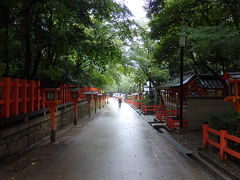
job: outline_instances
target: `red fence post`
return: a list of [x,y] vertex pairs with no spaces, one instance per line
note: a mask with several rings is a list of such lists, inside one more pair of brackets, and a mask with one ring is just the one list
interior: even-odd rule
[[30,112],[34,111],[34,80],[29,80],[29,89],[28,100],[29,98],[28,111]]
[[3,110],[2,114],[3,112],[3,117],[8,118],[10,117],[10,85],[11,83],[10,78],[6,77],[4,78],[3,79],[3,83],[4,83],[2,96],[4,103],[2,107],[3,107],[2,112]]
[[22,96],[21,94],[22,100],[22,108],[21,112],[23,113],[27,113],[27,80],[23,79],[25,80],[22,80],[21,86],[22,84]]
[[225,137],[226,137],[227,133],[227,132],[226,128],[222,128],[220,132],[220,160],[223,160],[227,158],[225,152],[224,154],[224,149],[227,145],[227,141]]
[[15,115],[19,115],[19,79],[14,79],[13,82],[13,92],[12,90],[13,94],[13,105],[12,114]]
[[208,141],[207,143],[208,139],[208,126],[209,128],[208,122],[205,122],[203,125],[203,147],[206,148],[208,147]]
[[36,89],[35,90],[36,94],[35,92],[36,96],[36,98],[35,109],[38,110],[40,109],[41,105],[40,106],[41,96],[40,85],[40,81],[35,81],[36,88],[35,86]]

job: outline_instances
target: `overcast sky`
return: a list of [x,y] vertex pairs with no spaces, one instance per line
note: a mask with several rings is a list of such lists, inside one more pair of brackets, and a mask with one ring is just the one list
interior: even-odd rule
[[117,0],[120,2],[124,2],[125,4],[130,10],[133,14],[134,15],[134,19],[138,20],[139,21],[144,21],[148,20],[146,18],[146,13],[143,7],[145,3],[145,1],[143,0]]

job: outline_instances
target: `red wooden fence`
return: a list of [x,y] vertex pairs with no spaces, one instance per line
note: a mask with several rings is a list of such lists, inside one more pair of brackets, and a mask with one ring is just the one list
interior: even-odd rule
[[[173,130],[179,127],[180,127],[180,120],[175,118],[177,117],[175,115],[174,117],[168,116],[166,120],[166,124],[169,129]],[[188,127],[187,120],[183,120],[183,127]]]
[[[220,153],[220,159],[223,160],[227,158],[226,154],[229,154],[239,159],[240,159],[240,153],[229,148],[228,145],[228,140],[235,142],[239,144],[240,142],[240,138],[229,134],[228,135],[227,130],[222,130],[218,131],[214,129],[209,128],[208,124],[203,124],[203,144],[204,148],[207,148],[209,143],[211,145],[219,149]],[[213,140],[209,137],[209,133],[216,135],[219,137],[220,137],[220,142],[217,142]]]
[[173,110],[163,110],[165,111],[161,110],[159,112],[158,110],[155,114],[155,116],[158,121],[165,122],[169,116],[177,116],[177,112]]
[[154,112],[158,111],[163,110],[163,106],[159,105],[154,105],[150,106],[142,105],[142,107],[141,107],[143,112],[145,113],[150,112]]
[[137,102],[133,100],[131,100],[125,99],[124,101],[135,106],[137,108],[141,108],[141,102]]
[[[22,114],[39,110],[46,107],[43,103],[44,98],[43,93],[43,89],[40,89],[41,82],[38,80],[32,80],[20,79],[5,77],[1,79],[0,80],[0,118],[8,118],[12,116],[16,116]],[[64,104],[68,102],[71,102],[71,94],[69,90],[68,92],[68,87],[76,87],[80,85],[61,84],[60,87],[60,93],[62,100],[62,104]],[[87,87],[83,87],[80,92],[80,96],[82,100],[86,100],[86,97],[84,93],[86,91],[97,91],[99,92],[102,91],[98,88]]]
[[41,89],[39,89],[40,85],[40,81],[33,80],[17,79],[13,79],[8,77],[4,77],[0,83],[1,95],[0,100],[1,112],[0,117],[7,118],[8,118],[13,115],[17,115],[25,113],[34,111],[35,110],[39,110],[40,108],[44,108],[43,102],[42,93]]

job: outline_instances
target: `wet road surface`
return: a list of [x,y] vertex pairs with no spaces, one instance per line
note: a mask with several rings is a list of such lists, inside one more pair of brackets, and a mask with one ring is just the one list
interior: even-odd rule
[[191,160],[179,153],[173,145],[169,142],[158,132],[151,127],[128,105],[123,103],[120,109],[116,101],[111,101],[107,108],[104,109],[102,113],[91,121],[85,127],[81,128],[66,141],[53,153],[50,161],[43,162],[40,166],[33,169],[21,178],[24,180],[136,180],[150,180],[154,179],[173,180],[181,180],[190,179],[188,180],[214,179]]

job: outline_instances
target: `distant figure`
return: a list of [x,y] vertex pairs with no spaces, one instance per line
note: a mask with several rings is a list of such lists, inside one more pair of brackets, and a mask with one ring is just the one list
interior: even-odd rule
[[121,108],[122,98],[120,97],[118,98],[119,108]]

